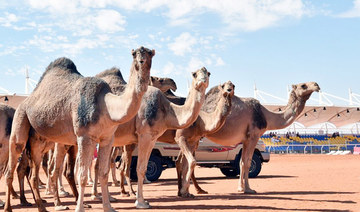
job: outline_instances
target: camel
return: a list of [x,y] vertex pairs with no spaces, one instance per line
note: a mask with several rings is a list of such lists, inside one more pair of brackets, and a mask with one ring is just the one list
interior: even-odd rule
[[[0,180],[6,168],[6,165],[8,160],[9,150],[8,145],[9,147],[9,139],[11,131],[11,127],[15,110],[15,109],[9,106],[4,104],[0,104]],[[4,207],[4,201],[3,203],[0,199],[0,207]]]
[[[295,121],[296,118],[300,115],[304,108],[306,102],[310,97],[313,92],[318,92],[320,89],[319,85],[315,82],[308,82],[295,85],[293,84],[288,103],[284,111],[278,112],[272,112],[268,110],[256,100],[252,98],[242,98],[234,96],[232,100],[232,106],[230,115],[226,119],[225,123],[217,132],[206,135],[206,137],[216,143],[227,146],[243,143],[243,148],[239,159],[240,173],[238,189],[239,192],[248,193],[257,193],[249,187],[248,176],[252,158],[255,147],[260,137],[268,130],[273,130],[285,128]],[[204,102],[204,110],[210,112],[215,110],[216,106],[217,105],[210,102],[211,98],[206,98],[209,100]]]
[[[130,70],[129,85],[121,95],[114,95],[106,82],[95,77],[84,77],[78,72],[74,63],[69,58],[60,58],[50,63],[33,92],[19,106],[15,113],[10,137],[8,170],[6,174],[6,181],[7,185],[5,211],[11,211],[10,198],[10,190],[12,186],[13,176],[17,160],[22,152],[29,137],[30,129],[48,140],[67,145],[78,145],[77,162],[79,166],[78,178],[80,193],[77,202],[76,211],[84,211],[83,203],[85,187],[87,179],[86,175],[89,167],[96,142],[99,146],[100,180],[103,197],[103,211],[112,211],[107,184],[108,166],[109,157],[113,141],[114,133],[118,126],[132,119],[137,113],[140,107],[141,100],[148,87],[152,58],[156,51],[141,47],[132,51],[133,60]],[[38,210],[45,211],[44,206]],[[36,203],[41,206],[41,201]]]
[[[198,117],[194,123],[190,126],[188,128],[175,130],[167,130],[163,135],[158,138],[158,141],[174,144],[178,143],[181,149],[180,156],[186,153],[186,158],[191,162],[192,166],[195,166],[195,160],[192,152],[188,150],[199,141],[201,137],[207,136],[206,134],[215,132],[218,129],[224,124],[226,118],[230,112],[231,104],[231,99],[234,94],[234,90],[235,86],[229,81],[221,85],[211,88],[205,97],[205,101],[210,92],[217,92],[217,98],[212,100],[217,104],[217,109],[210,113],[201,110]],[[132,144],[123,147],[122,161],[120,168],[120,180],[121,194],[133,196],[135,194],[130,181],[130,170],[132,155],[136,145]],[[189,185],[190,178],[183,179],[186,181],[180,184],[185,186],[181,187],[179,182],[178,196],[187,197],[192,197],[186,186]],[[192,178],[193,182],[198,194],[201,193],[206,193],[197,183],[195,178]],[[125,192],[124,185],[124,177],[125,177],[128,185],[129,193]],[[177,170],[180,165],[182,158],[178,158],[176,165]],[[182,101],[182,97],[174,97],[175,101],[180,102]],[[178,171],[178,179],[181,179]],[[176,134],[179,138],[176,140]],[[189,172],[191,172],[190,167],[189,168]]]
[[[73,159],[70,162],[69,160],[76,157],[76,151],[72,150],[72,147],[65,145],[56,144],[52,159],[49,166],[51,167],[52,171],[50,179],[52,189],[50,189],[54,191],[54,199],[56,210],[62,210],[66,209],[66,206],[63,206],[60,200],[58,190],[58,184],[56,184],[56,179],[59,179],[59,175],[60,169],[64,160],[65,155],[68,151],[70,147],[72,153],[68,155],[66,165],[68,167],[65,171],[64,175],[69,183],[75,197],[77,198],[77,192],[73,176],[75,171],[73,169],[75,165]],[[122,76],[120,70],[116,68],[112,68],[104,71],[96,76],[101,77],[105,78],[103,79],[108,79],[109,85],[114,83],[111,81],[120,82],[121,86],[112,86],[111,89],[115,92],[121,90],[123,91],[124,87],[123,84],[126,83]],[[170,90],[176,91],[177,88],[175,83],[172,79],[168,78],[163,78],[151,76],[150,78],[149,85],[157,87],[161,90],[167,90],[172,89]],[[75,156],[71,155],[75,153]]]
[[[119,126],[115,133],[114,146],[122,146],[133,143],[138,143],[139,154],[137,166],[138,183],[137,194],[135,205],[138,208],[149,208],[150,204],[144,200],[143,193],[143,182],[149,158],[153,147],[157,139],[168,129],[179,129],[188,127],[190,125],[196,120],[205,97],[205,91],[208,86],[210,73],[204,67],[192,73],[193,81],[187,99],[184,105],[181,106],[171,103],[160,90],[154,87],[150,86],[143,97],[141,105],[137,115],[130,121]],[[95,168],[95,177],[94,181],[97,182],[99,164],[97,161]],[[96,183],[94,183],[92,194],[95,198],[97,194],[97,188]],[[102,77],[106,81],[109,83],[110,87],[119,87],[115,84],[113,85],[108,81],[111,79]],[[102,76],[99,73],[98,77]]]

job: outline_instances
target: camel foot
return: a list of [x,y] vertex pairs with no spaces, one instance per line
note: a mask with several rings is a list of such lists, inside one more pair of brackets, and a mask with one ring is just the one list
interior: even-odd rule
[[256,194],[257,192],[256,191],[249,188],[250,189],[245,189],[245,190],[241,188],[239,188],[238,191],[245,194]]
[[125,193],[121,192],[120,195],[122,197],[129,197],[131,195],[127,192],[123,192]]
[[100,195],[91,195],[91,200],[97,200],[102,201],[102,199]]
[[70,195],[70,193],[64,190],[60,190],[62,191],[59,191],[59,197],[69,197]]
[[183,194],[179,193],[178,196],[184,198],[194,198],[196,197],[192,194],[188,193]]
[[120,182],[118,181],[113,181],[112,185],[113,183],[113,186],[119,187],[120,186]]
[[197,194],[208,194],[208,192],[204,190],[200,189],[201,190],[197,190]]
[[55,206],[55,211],[60,211],[69,210],[69,207],[60,205],[61,206]]
[[88,181],[87,184],[88,186],[92,186],[94,184],[93,181]]
[[136,200],[135,204],[136,208],[141,209],[147,209],[151,208],[150,204],[146,201],[143,203],[138,202],[138,200]]
[[21,200],[20,203],[21,207],[22,206],[28,207],[33,205],[30,203],[25,199],[26,200]]
[[39,190],[40,189],[42,189],[47,188],[43,185],[38,185]]
[[45,195],[54,195],[54,192],[47,190],[45,191]]
[[117,199],[111,196],[109,196],[109,201],[112,202],[117,202]]
[[88,204],[84,203],[83,204],[84,208],[89,208],[87,209],[92,208],[92,206]]

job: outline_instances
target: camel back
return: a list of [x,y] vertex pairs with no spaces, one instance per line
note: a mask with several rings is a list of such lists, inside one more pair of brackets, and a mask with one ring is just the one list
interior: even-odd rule
[[110,69],[108,69],[100,73],[95,76],[104,80],[108,83],[110,87],[112,92],[117,95],[121,95],[125,89],[125,88],[127,84],[122,75],[120,69],[114,67]]
[[11,134],[11,130],[13,118],[15,111],[15,109],[6,105],[2,104],[0,104],[0,115],[6,118],[5,132],[5,136],[9,136]]
[[219,86],[214,86],[207,92],[205,96],[205,100],[203,105],[201,109],[202,110],[209,113],[215,111],[215,110],[220,99],[218,94],[220,91],[218,87]]
[[69,77],[73,76],[72,74],[78,75],[80,76],[82,75],[78,72],[76,67],[72,60],[69,59],[65,57],[61,57],[50,63],[41,77],[34,91],[38,88],[39,85],[47,74],[54,71],[61,72],[63,73],[61,74],[65,77],[69,76]]

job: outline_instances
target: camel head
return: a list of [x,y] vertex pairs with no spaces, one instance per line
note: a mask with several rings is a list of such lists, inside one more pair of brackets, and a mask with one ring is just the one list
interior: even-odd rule
[[295,94],[296,97],[305,101],[309,99],[311,95],[314,91],[319,93],[320,89],[319,85],[315,82],[308,82],[306,83],[300,83],[296,85],[292,85],[292,89],[291,93]]
[[196,90],[200,90],[202,87],[204,90],[208,87],[209,83],[209,78],[210,74],[205,67],[203,67],[192,73],[193,78],[193,82],[192,85],[194,86]]
[[176,83],[175,83],[173,79],[169,78],[163,78],[152,76],[151,75],[149,85],[153,86],[160,89],[163,92],[165,92],[171,89],[171,90],[175,92],[177,89]]
[[136,70],[144,69],[150,71],[151,66],[152,62],[152,58],[155,54],[155,50],[151,50],[142,46],[141,47],[135,50],[132,50],[133,62],[135,66]]
[[218,88],[220,92],[219,92],[225,100],[225,105],[228,105],[226,106],[231,107],[231,102],[233,95],[234,97],[234,93],[235,85],[230,81],[227,82],[219,85]]

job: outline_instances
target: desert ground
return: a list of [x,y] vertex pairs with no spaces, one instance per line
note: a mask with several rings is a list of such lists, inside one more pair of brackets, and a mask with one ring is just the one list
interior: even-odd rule
[[[269,163],[265,163],[259,176],[250,180],[251,187],[256,190],[258,194],[242,194],[237,192],[238,178],[226,178],[217,168],[204,168],[196,167],[196,175],[202,188],[210,193],[197,196],[193,199],[184,199],[176,196],[177,192],[177,186],[175,169],[164,170],[159,180],[144,186],[144,196],[150,203],[153,209],[147,210],[134,209],[134,199],[127,197],[120,197],[118,188],[113,186],[109,187],[111,194],[118,200],[111,205],[118,211],[130,210],[143,211],[181,211],[214,210],[235,211],[239,210],[248,211],[352,211],[360,211],[360,155],[272,155]],[[90,196],[90,186],[86,190],[85,202],[91,205],[92,209],[86,211],[102,211],[102,205],[100,201],[91,201]],[[14,211],[37,211],[36,206],[28,207],[20,207],[19,200],[13,199],[12,203]],[[42,197],[48,202],[46,206],[49,211],[53,211],[53,197],[45,194],[45,189],[41,189]],[[73,197],[62,198],[63,203],[74,210],[76,205]],[[5,181],[3,176],[0,182],[0,199],[5,200]],[[28,186],[26,183],[26,194],[29,202],[34,203]],[[42,171],[41,176],[42,181],[46,182],[46,176]],[[18,188],[17,177],[14,181],[16,191]],[[65,189],[70,192],[69,186],[65,183]],[[193,194],[195,189],[191,186],[190,190]]]

